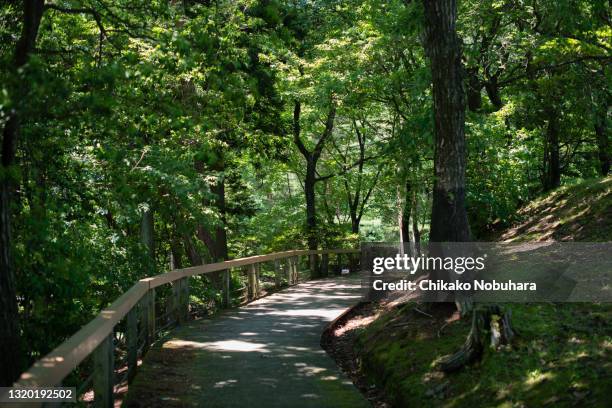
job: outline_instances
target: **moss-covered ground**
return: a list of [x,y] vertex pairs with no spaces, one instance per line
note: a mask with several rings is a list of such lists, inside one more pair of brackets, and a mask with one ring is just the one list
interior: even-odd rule
[[441,356],[454,352],[462,345],[469,330],[469,322],[458,318],[451,310],[439,311],[430,317],[413,310],[416,305],[408,304],[384,314],[359,334],[356,346],[363,372],[373,384],[384,389],[387,399],[396,407],[440,406],[445,407],[529,407],[552,406],[610,406],[610,388],[612,384],[612,304],[515,304],[511,306],[515,328],[519,335],[512,347],[495,350],[487,348],[481,360],[455,373],[443,374],[435,369],[435,364]]
[[540,241],[550,240],[559,241],[572,241],[593,242],[610,241],[612,237],[612,177],[588,180],[574,185],[564,186],[548,194],[542,196],[521,209],[518,213],[519,222],[501,235],[501,240],[513,242]]
[[[443,356],[455,352],[464,342],[469,330],[469,321],[459,318],[453,307],[443,308],[437,307],[424,313],[413,303],[383,311],[375,321],[361,330],[356,337],[355,349],[362,372],[371,383],[384,390],[387,399],[394,407],[553,407],[612,407],[612,304],[577,303],[571,304],[542,303],[502,305],[505,309],[511,309],[513,324],[518,335],[511,346],[495,350],[487,347],[480,361],[453,373],[445,374],[436,370],[436,362]],[[612,178],[609,177],[559,189],[535,201],[520,211],[522,221],[500,237],[507,241],[565,240],[576,241],[609,241],[612,236]]]

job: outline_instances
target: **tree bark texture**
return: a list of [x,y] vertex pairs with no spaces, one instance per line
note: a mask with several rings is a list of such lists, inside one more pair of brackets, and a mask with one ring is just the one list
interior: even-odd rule
[[435,123],[434,136],[435,142],[434,159],[435,175],[431,221],[430,242],[458,242],[469,241],[470,234],[465,204],[465,186],[466,152],[464,128],[465,112],[465,99],[461,58],[461,44],[456,32],[457,9],[455,0],[424,0],[426,30],[425,51],[431,62]]
[[[18,311],[16,293],[15,274],[11,251],[11,209],[13,198],[14,185],[10,178],[11,168],[15,163],[15,150],[20,131],[20,118],[18,113],[26,98],[29,87],[29,81],[19,81],[12,95],[16,108],[7,121],[2,132],[1,150],[0,189],[0,351],[0,386],[10,386],[18,377],[22,368],[22,358]],[[19,69],[26,65],[34,48],[44,9],[44,0],[23,0],[23,22],[21,35],[16,45],[13,68],[13,74],[17,75]]]

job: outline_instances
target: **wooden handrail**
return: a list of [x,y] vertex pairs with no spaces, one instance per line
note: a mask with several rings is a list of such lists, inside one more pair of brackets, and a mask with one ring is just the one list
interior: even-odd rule
[[344,254],[359,253],[354,249],[338,249],[334,250],[295,250],[254,256],[170,271],[156,276],[142,279],[135,284],[95,318],[64,342],[44,357],[36,362],[29,370],[21,375],[15,386],[20,387],[31,387],[54,386],[60,384],[62,380],[94,351],[99,345],[113,333],[114,328],[143,298],[150,290],[162,285],[193,276],[228,270],[238,267],[292,257],[329,254]]

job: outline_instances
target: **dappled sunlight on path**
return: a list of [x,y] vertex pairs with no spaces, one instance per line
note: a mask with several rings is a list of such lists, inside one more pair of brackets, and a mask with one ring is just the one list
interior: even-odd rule
[[325,326],[360,299],[359,278],[353,277],[320,280],[303,283],[254,302],[246,306],[226,312],[216,318],[191,322],[176,330],[149,353],[130,391],[128,406],[138,406],[275,407],[365,407],[370,405],[320,346],[320,336]]

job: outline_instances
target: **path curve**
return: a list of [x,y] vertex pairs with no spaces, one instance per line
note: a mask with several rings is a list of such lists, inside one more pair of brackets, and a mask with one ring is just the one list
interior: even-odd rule
[[320,337],[325,326],[358,301],[360,297],[360,279],[354,276],[310,281],[289,288],[236,309],[230,310],[215,318],[193,321],[177,329],[150,351],[129,390],[127,407],[313,407],[322,408],[349,407],[354,408],[371,406],[320,346]]

